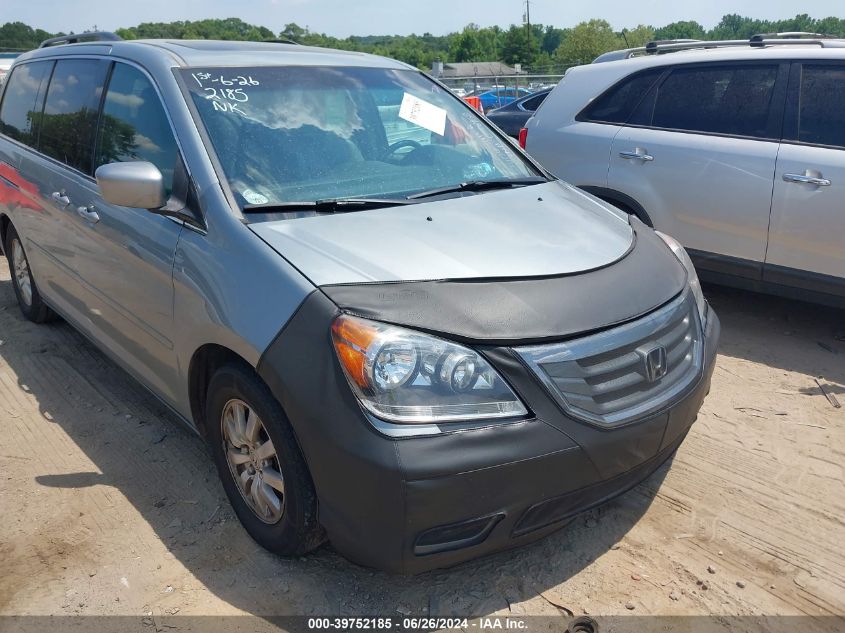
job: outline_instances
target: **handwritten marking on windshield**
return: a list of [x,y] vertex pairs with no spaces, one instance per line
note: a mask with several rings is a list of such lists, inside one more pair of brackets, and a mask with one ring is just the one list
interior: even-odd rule
[[224,89],[222,88],[204,87],[206,99],[214,99],[219,100],[223,99],[235,101],[242,103],[246,103],[249,99],[248,95],[240,88],[235,89],[229,88]]
[[228,112],[237,113],[243,116],[247,116],[245,112],[239,108],[237,103],[226,101],[211,101],[215,111]]
[[230,113],[237,113],[243,116],[248,116],[238,105],[249,102],[249,96],[244,87],[257,86],[261,83],[249,75],[228,76],[221,74],[217,75],[207,72],[193,72],[191,76],[203,92],[204,99],[211,100],[215,111]]
[[218,83],[224,86],[231,86],[235,85],[242,86],[257,86],[261,83],[250,76],[239,75],[227,78],[223,75],[215,76],[207,72],[198,72],[191,75],[202,89],[208,83]]

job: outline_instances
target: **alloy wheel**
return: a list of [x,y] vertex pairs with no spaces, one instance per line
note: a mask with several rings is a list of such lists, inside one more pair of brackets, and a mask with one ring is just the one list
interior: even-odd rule
[[27,307],[31,307],[33,294],[32,287],[32,281],[27,258],[26,257],[19,239],[16,238],[12,240],[11,249],[13,273],[22,300]]
[[279,460],[276,450],[259,416],[247,403],[238,399],[232,399],[224,406],[221,418],[221,427],[224,451],[230,471],[241,494],[249,507],[260,520],[268,524],[275,524],[282,518],[285,506],[285,487]]

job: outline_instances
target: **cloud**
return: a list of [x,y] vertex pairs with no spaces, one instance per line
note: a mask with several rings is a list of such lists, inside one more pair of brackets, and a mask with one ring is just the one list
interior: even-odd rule
[[160,153],[163,149],[148,137],[139,133],[135,133],[133,140],[133,144],[140,150],[151,153]]
[[144,104],[144,99],[137,95],[132,94],[128,94],[112,91],[107,92],[107,101],[123,106],[131,108],[137,108]]

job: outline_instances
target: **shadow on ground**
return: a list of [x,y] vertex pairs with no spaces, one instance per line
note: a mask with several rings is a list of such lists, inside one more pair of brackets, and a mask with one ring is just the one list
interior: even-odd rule
[[[719,352],[723,355],[765,365],[771,368],[821,377],[828,390],[835,394],[845,394],[845,310],[719,286],[705,286],[705,294],[721,318],[723,329]],[[801,393],[819,395],[820,389],[812,382]]]

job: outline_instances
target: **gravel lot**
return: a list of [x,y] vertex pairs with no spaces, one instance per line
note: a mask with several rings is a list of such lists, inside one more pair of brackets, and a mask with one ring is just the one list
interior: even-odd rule
[[[0,614],[66,615],[71,614],[132,615],[149,626],[179,625],[175,614],[412,614],[416,615],[597,614],[845,615],[845,408],[834,408],[814,380],[816,376],[845,406],[845,312],[721,288],[706,289],[723,322],[723,338],[711,392],[692,431],[674,459],[639,487],[534,545],[418,577],[391,576],[352,565],[327,547],[299,560],[283,560],[261,550],[240,527],[228,505],[202,441],[175,421],[155,400],[64,322],[40,327],[24,321],[18,312],[4,259],[0,273]],[[845,630],[845,620],[815,620],[819,630]]]

